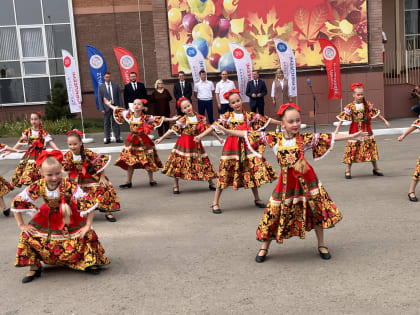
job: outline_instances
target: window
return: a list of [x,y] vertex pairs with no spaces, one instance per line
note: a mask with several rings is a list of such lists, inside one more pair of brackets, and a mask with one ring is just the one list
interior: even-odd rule
[[407,50],[411,50],[420,49],[420,0],[405,0],[405,4],[404,8],[405,14],[405,44]]
[[61,49],[67,49],[74,56],[76,51],[73,20],[70,14],[72,7],[72,0],[0,0],[0,49],[0,105],[9,105],[40,104],[45,103],[55,82],[60,81],[65,83]]

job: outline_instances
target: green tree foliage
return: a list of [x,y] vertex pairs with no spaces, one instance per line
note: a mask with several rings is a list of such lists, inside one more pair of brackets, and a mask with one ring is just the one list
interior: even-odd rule
[[48,100],[45,107],[45,111],[46,119],[53,121],[58,120],[62,118],[72,118],[76,116],[70,113],[68,102],[67,92],[66,89],[61,81],[56,81],[51,91],[51,95],[48,95]]

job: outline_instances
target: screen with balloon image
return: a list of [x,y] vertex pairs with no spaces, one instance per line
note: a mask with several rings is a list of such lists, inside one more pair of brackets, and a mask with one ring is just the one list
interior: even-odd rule
[[342,65],[368,63],[367,5],[365,0],[295,0],[291,1],[279,0],[167,0],[169,37],[170,43],[172,74],[177,74],[179,70],[190,74],[188,60],[182,44],[194,44],[205,57],[207,72],[218,72],[222,70],[235,71],[234,61],[229,48],[229,42],[233,42],[241,45],[246,48],[252,58],[253,68],[261,70],[278,68],[280,65],[273,39],[278,38],[288,43],[295,53],[297,67],[311,67],[323,65],[323,60],[318,38],[330,39],[338,49]]

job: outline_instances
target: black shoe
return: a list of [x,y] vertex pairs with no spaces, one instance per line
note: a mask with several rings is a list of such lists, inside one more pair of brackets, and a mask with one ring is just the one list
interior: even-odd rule
[[214,205],[212,205],[211,208],[213,213],[216,214],[221,214],[222,212],[222,210],[220,208],[216,209],[213,208],[217,206],[218,207],[220,206],[217,204]]
[[378,171],[374,169],[372,170],[373,174],[373,175],[378,176],[384,176],[384,174],[383,173]]
[[255,259],[257,263],[263,263],[265,261],[267,253],[268,253],[268,249],[262,249],[262,248],[258,251],[263,251],[266,253],[262,256],[257,255],[260,253],[258,252],[256,257]]
[[260,201],[254,200],[254,204],[259,208],[266,208],[266,204]]
[[149,184],[151,186],[156,186],[157,184],[157,182],[155,181],[150,181]]
[[349,172],[345,172],[345,179],[352,179],[351,173]]
[[113,215],[109,214],[107,215],[105,215],[106,220],[108,220],[110,222],[115,222],[117,221],[115,217]]
[[85,271],[93,275],[99,275],[100,273],[100,269],[97,267],[90,267],[85,270]]
[[173,194],[180,194],[179,187],[173,187]]
[[322,253],[320,250],[320,248],[324,248],[324,249],[328,250],[328,247],[323,246],[319,246],[318,249],[320,255],[322,259],[327,260],[331,259],[331,254],[329,252],[325,253]]
[[28,283],[34,280],[35,277],[40,277],[41,275],[42,269],[41,265],[36,271],[35,269],[35,273],[31,276],[26,276],[22,279],[22,283]]
[[112,140],[108,139],[103,143],[105,144],[109,144],[112,142],[110,141]]
[[117,138],[116,143],[123,143],[123,140],[122,139],[118,139]]
[[[417,197],[416,197],[414,192],[410,192],[408,195],[409,200],[413,202],[417,202],[418,201]],[[411,196],[414,195],[414,197]]]
[[119,188],[123,189],[132,188],[132,183],[128,183],[120,185],[119,184]]
[[8,209],[4,210],[3,209],[3,213],[5,216],[9,216],[11,211],[9,207]]
[[209,190],[214,191],[216,190],[216,188],[214,184],[209,184]]

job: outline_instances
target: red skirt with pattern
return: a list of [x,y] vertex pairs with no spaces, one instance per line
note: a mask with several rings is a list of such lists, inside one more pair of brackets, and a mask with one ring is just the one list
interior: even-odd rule
[[413,175],[413,180],[418,181],[420,181],[420,157],[419,157],[415,171]]
[[0,197],[4,196],[5,195],[9,192],[14,189],[13,185],[12,185],[5,179],[1,176],[0,177]]

